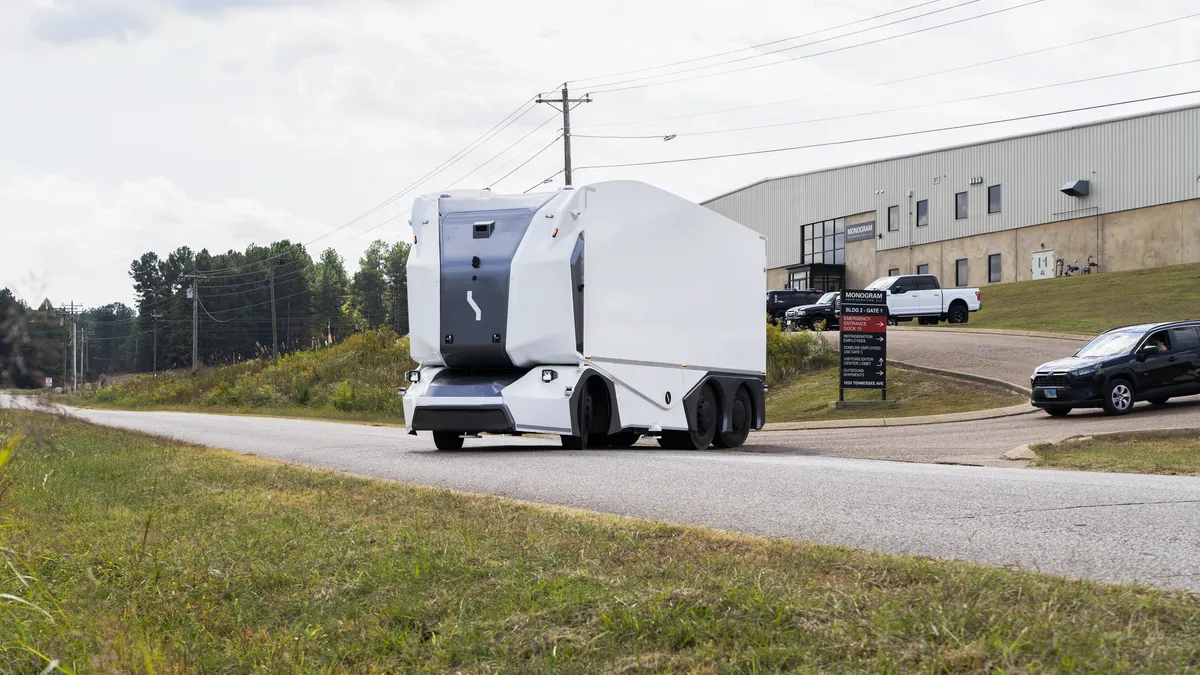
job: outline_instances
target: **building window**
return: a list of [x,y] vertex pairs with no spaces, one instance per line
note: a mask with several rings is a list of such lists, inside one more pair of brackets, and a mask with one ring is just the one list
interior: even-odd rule
[[845,218],[840,218],[802,226],[803,264],[845,264]]
[[899,231],[900,219],[899,206],[892,206],[888,208],[888,231],[891,232]]
[[892,277],[900,276],[900,272],[899,268],[890,268],[888,272],[887,276]]
[[958,259],[955,263],[955,284],[959,287],[964,287],[968,285],[968,259]]
[[988,279],[989,283],[997,283],[1001,282],[1001,254],[992,254],[988,256]]
[[928,200],[919,200],[916,205],[917,221],[917,227],[929,226],[929,204]]
[[1001,185],[993,185],[988,188],[988,214],[994,214],[1001,212]]
[[917,275],[929,275],[929,264],[919,264],[917,267]]
[[961,192],[955,194],[955,216],[956,220],[966,219],[968,216],[968,192]]
[[788,279],[786,288],[790,290],[809,290],[809,271],[805,268],[799,269],[788,269]]

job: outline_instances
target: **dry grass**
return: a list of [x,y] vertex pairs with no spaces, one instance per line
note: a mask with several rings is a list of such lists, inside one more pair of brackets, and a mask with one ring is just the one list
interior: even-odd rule
[[[1186,672],[1200,670],[1200,599],[1193,595],[1065,580],[1034,574],[727,534],[345,476],[54,419],[55,428],[43,441],[19,446],[0,544],[11,550],[14,568],[32,580],[26,588],[9,570],[0,575],[0,592],[19,590],[51,616],[10,603],[0,604],[0,672],[40,672],[53,657],[63,672],[243,673],[247,672],[626,673],[649,672]],[[9,430],[45,423],[46,415],[2,413]]]
[[1032,464],[1036,467],[1105,472],[1200,476],[1200,429],[1120,433],[1085,439],[1070,439],[1061,443],[1036,445],[1032,449],[1039,458]]

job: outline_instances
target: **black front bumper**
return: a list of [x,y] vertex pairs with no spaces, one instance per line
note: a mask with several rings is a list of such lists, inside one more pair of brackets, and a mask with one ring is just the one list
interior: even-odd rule
[[[1084,408],[1103,406],[1103,384],[1093,377],[1084,378],[1069,378],[1062,384],[1057,383],[1051,386],[1040,386],[1034,380],[1030,404],[1038,408],[1059,407]],[[1052,391],[1056,395],[1052,398],[1047,394]]]
[[415,431],[435,431],[509,433],[515,433],[515,425],[506,408],[499,406],[461,407],[421,406],[414,411],[411,429]]

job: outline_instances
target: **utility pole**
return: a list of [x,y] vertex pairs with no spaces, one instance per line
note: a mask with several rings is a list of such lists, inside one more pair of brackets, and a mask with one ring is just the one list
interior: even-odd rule
[[276,318],[276,302],[275,287],[274,264],[272,263],[269,268],[271,308],[272,332],[272,348],[273,360],[277,365],[278,359],[277,321]]
[[195,376],[198,371],[198,310],[199,306],[198,293],[198,275],[192,275],[192,281],[191,296],[193,300],[193,327],[192,372]]
[[77,311],[82,310],[83,306],[72,302],[60,307],[60,311],[69,316],[67,320],[71,323],[70,342],[72,353],[72,377],[69,381],[66,375],[67,361],[65,348],[63,354],[63,363],[62,374],[63,378],[62,387],[65,393],[68,381],[73,383],[72,391],[74,391],[74,386],[77,382],[76,331],[76,323],[74,318]]
[[157,369],[157,326],[158,320],[162,317],[161,313],[156,312],[152,313],[153,323],[153,343],[152,366],[152,372],[154,377],[156,377]]
[[[546,99],[538,95],[536,103],[546,103],[562,111],[563,118],[564,164],[564,184],[568,186],[572,185],[572,165],[571,142],[570,112],[573,104],[577,105],[592,102],[590,95],[586,95],[582,98],[570,99],[568,87],[564,82],[561,92],[561,99]],[[559,103],[561,109],[554,105]]]

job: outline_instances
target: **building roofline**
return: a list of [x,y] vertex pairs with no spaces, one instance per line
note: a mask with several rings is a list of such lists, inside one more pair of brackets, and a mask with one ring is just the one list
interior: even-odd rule
[[804,172],[764,178],[718,195],[699,203],[706,205],[737,193],[766,183],[814,175],[834,171],[911,158],[937,153],[981,146],[1018,139],[1034,137],[1131,120],[1175,113],[1187,110],[1200,109],[1200,104],[1195,103],[1169,108],[1103,119],[1077,124],[997,137],[985,140],[940,147],[843,165],[838,165]]

